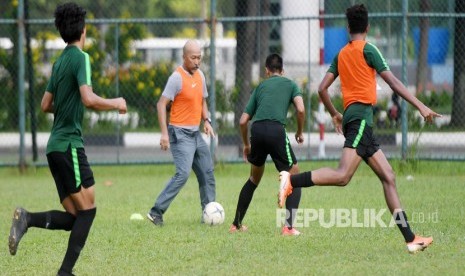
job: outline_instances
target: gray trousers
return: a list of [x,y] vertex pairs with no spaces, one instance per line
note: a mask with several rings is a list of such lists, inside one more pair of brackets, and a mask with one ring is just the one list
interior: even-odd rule
[[169,125],[168,130],[170,143],[170,147],[176,168],[175,174],[167,183],[165,187],[156,200],[154,205],[149,212],[153,215],[160,216],[164,214],[173,200],[180,191],[187,181],[192,168],[198,180],[200,196],[201,210],[210,202],[215,201],[216,193],[215,186],[214,169],[212,160],[208,146],[202,137],[200,131],[193,131]]

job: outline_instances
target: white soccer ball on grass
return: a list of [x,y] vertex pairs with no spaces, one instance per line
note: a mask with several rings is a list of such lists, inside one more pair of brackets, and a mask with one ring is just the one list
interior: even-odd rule
[[218,225],[223,223],[225,218],[225,213],[224,209],[220,203],[216,202],[209,202],[205,207],[203,211],[203,219],[205,224],[210,225]]

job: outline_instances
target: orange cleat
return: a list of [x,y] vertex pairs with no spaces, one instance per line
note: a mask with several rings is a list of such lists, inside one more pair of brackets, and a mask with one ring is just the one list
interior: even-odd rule
[[281,171],[279,174],[280,185],[279,189],[278,198],[278,205],[281,209],[284,205],[287,197],[291,194],[293,189],[291,184],[290,177],[290,173],[286,171]]
[[283,226],[281,234],[284,236],[297,236],[301,234],[301,232],[294,228],[289,229],[287,226]]
[[415,236],[414,240],[411,242],[407,243],[407,249],[409,253],[413,254],[419,252],[417,251],[422,251],[432,244],[433,240],[433,238],[431,237],[427,237]]
[[240,228],[238,228],[233,224],[230,226],[229,233],[244,232],[246,232],[248,230],[247,226],[243,225],[240,226]]

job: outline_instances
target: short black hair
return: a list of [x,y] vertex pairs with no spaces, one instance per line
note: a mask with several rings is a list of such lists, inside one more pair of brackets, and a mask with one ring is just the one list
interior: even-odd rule
[[349,29],[351,34],[361,33],[365,32],[368,26],[368,11],[364,5],[362,4],[358,4],[351,7],[346,10],[346,16],[348,23]]
[[85,25],[85,20],[86,10],[74,3],[70,2],[62,5],[57,6],[54,14],[55,18],[55,26],[59,31],[62,38],[66,43],[72,43],[79,40],[84,29]]
[[270,54],[266,59],[265,66],[270,72],[274,73],[283,71],[283,61],[282,57],[278,54],[276,53],[272,53],[274,54]]

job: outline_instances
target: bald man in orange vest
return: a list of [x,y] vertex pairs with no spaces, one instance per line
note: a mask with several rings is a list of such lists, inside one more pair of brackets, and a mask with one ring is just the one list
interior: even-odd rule
[[[157,104],[158,118],[161,131],[160,146],[162,150],[171,149],[176,171],[156,200],[154,205],[147,215],[148,219],[158,226],[163,226],[163,215],[171,203],[187,181],[192,168],[196,174],[199,186],[201,205],[201,212],[207,203],[215,201],[216,193],[213,163],[208,146],[201,136],[199,123],[203,122],[203,130],[209,136],[215,136],[210,120],[206,100],[208,94],[204,74],[199,68],[202,56],[200,44],[194,40],[188,40],[183,48],[183,64],[176,69],[169,78],[164,90]],[[169,122],[167,125],[167,106],[171,104]]]

